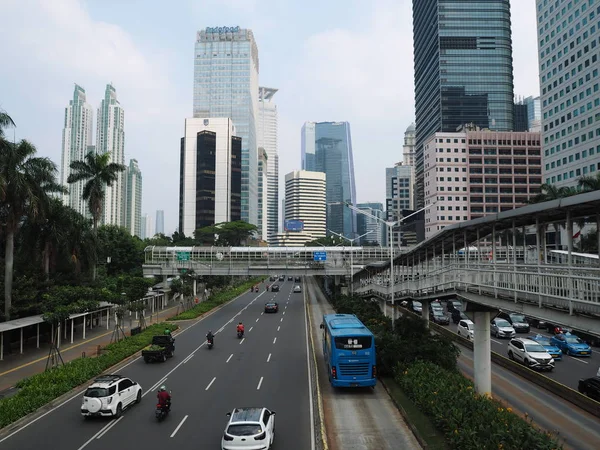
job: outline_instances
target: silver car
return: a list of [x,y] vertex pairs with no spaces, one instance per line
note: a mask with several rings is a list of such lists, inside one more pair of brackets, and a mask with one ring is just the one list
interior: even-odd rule
[[293,290],[294,293],[301,293],[301,287],[298,285],[296,285]]
[[498,318],[494,318],[491,322],[491,327],[490,325],[491,332],[495,337],[500,338],[510,338],[514,337],[516,333],[514,329],[509,322],[504,319]]

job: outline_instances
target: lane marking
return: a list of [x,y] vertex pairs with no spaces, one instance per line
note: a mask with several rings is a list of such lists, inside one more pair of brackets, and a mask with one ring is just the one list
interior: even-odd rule
[[206,392],[212,385],[216,379],[216,377],[214,377],[205,389]]
[[143,396],[147,394],[148,392],[152,392],[153,391],[159,386],[165,382],[166,382],[167,378],[168,377],[165,377],[151,387],[150,389],[143,394]]
[[277,339],[277,337],[275,337],[273,341],[273,344],[275,344]]
[[187,357],[183,362],[183,364],[186,364],[194,355],[193,353]]
[[240,344],[240,345],[244,342],[245,338],[242,338],[242,339],[239,344]]
[[504,343],[501,342],[490,338],[491,341],[501,345]]
[[[263,312],[265,311],[261,312],[261,316],[265,313]],[[258,319],[257,320],[258,322]]]
[[571,356],[571,359],[582,363],[589,364],[589,362],[587,361],[581,360],[583,359],[576,358]]
[[279,333],[280,329],[280,326],[278,326],[277,330]]
[[171,435],[170,437],[173,438],[176,434],[187,419],[188,417],[188,415],[186,415],[179,424]]
[[270,362],[271,357],[271,353],[269,353],[266,363],[267,361],[267,363]]
[[100,439],[103,436],[111,429],[120,421],[125,417],[123,416],[121,416],[121,417],[115,420],[100,434],[96,437],[96,440]]
[[249,330],[249,332],[251,332],[253,328],[252,326]]
[[258,389],[259,391],[262,384],[263,381],[263,377],[261,377],[257,387],[257,391]]
[[[309,332],[312,333],[309,329],[310,313],[306,297],[306,290],[304,290],[303,295],[305,318],[306,350],[307,352],[307,366],[309,398],[310,399],[309,404],[311,435],[311,450],[315,450],[316,446],[316,436],[314,412],[314,401],[312,385],[312,381],[310,359],[310,349],[312,349],[315,371],[315,381],[317,393],[317,398],[319,413],[322,443],[324,450],[328,450],[328,444],[326,434],[324,428],[324,420],[322,412],[322,401],[320,393],[318,377],[318,369],[316,356],[312,334],[310,334],[310,347],[309,344]],[[312,329],[312,321],[310,324]]]
[[284,316],[286,312],[284,310],[283,314]]
[[227,364],[229,361],[230,361],[233,356],[233,355],[232,353],[226,361]]
[[280,321],[281,322],[283,322],[284,318],[282,317]]
[[257,317],[256,322],[258,322],[260,318],[258,318]]
[[110,426],[114,423],[114,419],[113,419],[100,430],[95,434],[78,449],[78,450],[82,450],[83,449],[90,443],[100,435]]

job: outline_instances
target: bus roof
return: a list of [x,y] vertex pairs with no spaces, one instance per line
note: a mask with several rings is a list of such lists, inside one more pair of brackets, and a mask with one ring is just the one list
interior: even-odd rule
[[324,316],[324,321],[327,325],[332,336],[373,336],[372,332],[354,315],[350,314],[329,314]]

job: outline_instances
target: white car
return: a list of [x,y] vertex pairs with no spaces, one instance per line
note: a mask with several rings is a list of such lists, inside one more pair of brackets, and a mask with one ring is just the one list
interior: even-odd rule
[[470,340],[474,339],[474,323],[470,320],[460,320],[457,327],[457,333],[458,335]]
[[293,288],[293,292],[296,293],[301,293],[301,287],[298,285],[297,285]]
[[275,432],[275,412],[269,410],[263,407],[253,407],[249,408],[237,408],[227,414],[229,419],[224,432],[221,445],[221,450],[253,450],[270,449],[273,443]]
[[81,407],[81,413],[85,418],[106,416],[115,417],[121,416],[123,410],[132,405],[141,402],[142,396],[142,388],[138,383],[119,375],[105,375],[95,379],[94,383],[88,387],[83,396]]
[[534,340],[525,338],[515,338],[510,341],[508,345],[508,355],[511,360],[515,360],[520,362],[531,368],[541,370],[546,370],[550,371],[554,369],[555,361],[543,346]]

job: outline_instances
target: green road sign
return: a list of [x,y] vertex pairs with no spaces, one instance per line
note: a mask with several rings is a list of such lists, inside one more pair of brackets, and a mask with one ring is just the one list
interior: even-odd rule
[[177,260],[180,261],[189,261],[190,259],[190,253],[188,252],[177,252]]

